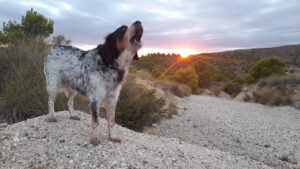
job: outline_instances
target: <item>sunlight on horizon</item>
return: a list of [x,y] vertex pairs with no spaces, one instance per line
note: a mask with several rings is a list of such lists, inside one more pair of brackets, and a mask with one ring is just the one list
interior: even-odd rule
[[188,48],[182,48],[168,49],[152,48],[143,48],[138,52],[139,54],[139,56],[146,55],[150,53],[156,53],[173,54],[171,53],[179,54],[183,57],[181,58],[186,58],[190,55],[196,54],[200,54],[202,52],[194,49]]

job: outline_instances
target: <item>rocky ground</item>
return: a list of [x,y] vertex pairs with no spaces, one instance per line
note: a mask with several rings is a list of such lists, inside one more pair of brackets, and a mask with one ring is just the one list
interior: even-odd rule
[[274,108],[252,103],[246,103],[206,96],[192,96],[185,98],[177,115],[170,119],[165,119],[150,129],[159,132],[158,136],[138,133],[117,125],[117,131],[122,139],[122,143],[112,143],[107,138],[106,120],[101,119],[101,128],[103,132],[101,136],[101,143],[96,146],[89,144],[89,138],[91,131],[89,124],[90,119],[87,114],[78,112],[81,117],[80,121],[70,120],[67,111],[57,113],[58,122],[54,123],[45,122],[46,116],[42,116],[8,126],[0,125],[0,168],[37,168],[41,169],[48,168],[194,168],[198,169],[225,168],[247,168],[251,169],[258,168],[300,168],[300,111],[290,107],[278,107]]
[[171,119],[163,120],[152,128],[152,133],[158,133],[158,135],[173,138],[178,138],[184,141],[201,147],[205,147],[211,150],[217,150],[223,152],[228,152],[237,156],[251,159],[255,161],[260,162],[272,168],[300,168],[300,111],[290,107],[270,107],[258,104],[241,102],[213,97],[207,96],[190,96],[184,100],[183,106],[176,116]]
[[176,138],[168,138],[161,136],[153,136],[135,132],[119,126],[117,126],[117,131],[122,138],[122,143],[113,143],[107,140],[106,120],[101,120],[101,127],[103,131],[101,144],[94,146],[88,142],[91,131],[89,127],[89,116],[84,113],[80,113],[81,121],[75,121],[68,118],[68,112],[57,112],[58,122],[54,123],[45,122],[46,116],[42,116],[5,127],[0,129],[0,168],[37,168],[41,169],[46,168],[200,168],[234,168],[238,169],[243,168],[271,168],[260,161],[251,159],[245,156],[238,156],[234,155],[230,152],[225,152],[217,149],[213,150],[206,147],[195,144],[191,144]]

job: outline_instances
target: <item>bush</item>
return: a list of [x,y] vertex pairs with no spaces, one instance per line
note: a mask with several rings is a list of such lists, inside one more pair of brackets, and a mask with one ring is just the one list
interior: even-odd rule
[[256,91],[253,93],[254,99],[254,101],[265,105],[273,105],[277,106],[286,105],[290,105],[292,101],[291,102],[291,97],[290,92],[288,89],[284,88],[280,88],[276,87],[277,88],[270,88],[266,87]]
[[286,75],[288,76],[276,77],[271,77],[267,79],[264,79],[262,80],[258,83],[259,87],[264,87],[266,86],[271,88],[272,87],[290,87],[296,87],[300,85],[300,77],[299,77],[295,75]]
[[247,84],[251,84],[256,82],[256,79],[252,76],[249,74],[248,73],[245,77],[245,81]]
[[257,80],[264,77],[275,76],[280,76],[285,74],[285,70],[284,69],[285,63],[280,61],[281,60],[277,57],[266,57],[268,58],[263,58],[261,59],[256,63],[254,65],[250,70],[247,75],[247,80],[249,83]]
[[242,85],[245,83],[245,79],[244,79],[241,77],[238,76],[236,77],[231,81],[226,84],[223,89],[223,91],[224,91],[229,94],[235,96],[239,93],[240,93],[241,89],[242,89]]
[[157,122],[160,118],[164,111],[163,106],[165,105],[165,101],[161,98],[156,98],[154,90],[145,91],[140,97],[134,100],[144,88],[140,85],[136,83],[133,79],[129,79],[124,86],[120,94],[119,100],[117,105],[116,116],[116,122],[121,125],[134,130],[138,131],[142,131],[145,126],[149,126],[153,123]]
[[188,66],[187,68],[181,69],[180,69],[173,74],[166,77],[167,80],[173,80],[173,81],[185,84],[191,87],[193,93],[194,92],[197,90],[198,86],[198,76],[195,70],[192,66]]
[[[45,80],[43,72],[44,59],[49,47],[41,40],[30,40],[32,41],[20,42],[9,47],[0,49],[0,80],[3,82],[0,86],[0,94],[4,102],[1,104],[0,111],[0,120],[4,120],[10,123],[16,122],[48,113],[48,96],[45,87]],[[56,99],[56,110],[67,110],[67,99],[63,95],[59,95]],[[89,110],[89,106],[87,101],[83,100],[79,97],[76,97],[75,102],[75,108],[80,109]]]
[[204,61],[200,60],[196,61],[198,62],[193,63],[193,67],[194,67],[198,75],[198,86],[201,88],[206,88],[210,87],[211,83],[212,83],[218,78],[220,79],[221,77],[217,72],[214,66]]
[[164,80],[159,80],[156,84],[155,82],[155,86],[160,88],[165,91],[168,91],[175,95],[179,97],[183,97],[190,96],[192,92],[191,88],[187,85],[178,83],[172,81]]

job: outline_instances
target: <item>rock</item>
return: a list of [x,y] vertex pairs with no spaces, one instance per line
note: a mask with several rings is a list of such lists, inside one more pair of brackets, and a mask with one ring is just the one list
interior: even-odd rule
[[1,123],[0,126],[0,128],[3,128],[8,126],[8,123]]

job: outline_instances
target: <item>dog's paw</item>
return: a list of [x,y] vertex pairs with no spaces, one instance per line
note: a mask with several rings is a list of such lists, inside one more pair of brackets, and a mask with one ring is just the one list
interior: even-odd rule
[[79,121],[80,120],[80,116],[76,115],[70,115],[70,119],[73,120],[78,120]]
[[109,137],[110,141],[115,142],[121,142],[121,138],[119,137]]
[[95,145],[101,144],[100,143],[100,138],[96,137],[91,137],[90,140],[90,144]]
[[46,118],[46,121],[49,122],[57,122],[57,118],[54,116],[50,116]]

